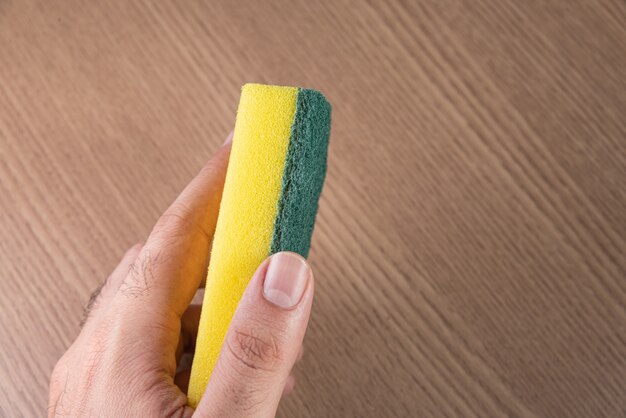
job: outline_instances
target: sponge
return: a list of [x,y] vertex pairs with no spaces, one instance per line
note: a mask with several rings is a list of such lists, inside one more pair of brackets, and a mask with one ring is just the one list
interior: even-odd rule
[[200,400],[215,365],[230,322],[246,287],[257,267],[271,254],[282,251],[291,251],[307,257],[320,195],[326,173],[328,141],[330,132],[330,105],[320,92],[301,88],[246,84],[242,89],[235,127],[232,147],[213,244],[188,393],[188,403],[195,408]]

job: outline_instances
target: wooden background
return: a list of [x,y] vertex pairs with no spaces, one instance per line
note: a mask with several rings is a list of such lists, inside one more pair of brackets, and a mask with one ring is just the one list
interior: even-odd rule
[[625,417],[626,409],[626,5],[624,1],[551,0],[311,1],[158,1],[0,0],[0,417],[32,417],[45,415],[48,377],[54,363],[77,334],[82,305],[94,287],[110,272],[126,248],[145,237],[157,218],[232,129],[241,84],[249,81],[315,87],[324,91],[334,106],[330,165],[310,259],[317,275],[317,294],[296,393],[281,404],[281,417],[415,417],[422,416]]

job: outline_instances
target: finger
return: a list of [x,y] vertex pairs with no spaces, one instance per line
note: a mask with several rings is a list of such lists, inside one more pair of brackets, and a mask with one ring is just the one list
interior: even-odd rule
[[190,305],[181,318],[181,333],[185,342],[184,352],[191,352],[194,350],[197,337],[200,317],[202,306],[203,305],[195,304]]
[[82,326],[86,327],[88,323],[91,323],[93,318],[96,318],[99,314],[110,302],[119,288],[120,284],[128,272],[130,267],[135,260],[143,245],[142,243],[137,243],[126,251],[121,260],[108,278],[97,287],[95,291],[91,294],[88,302],[84,308]]
[[197,410],[200,416],[226,416],[233,417],[248,416],[252,407],[256,416],[274,416],[279,401],[301,346],[310,313],[314,287],[313,275],[305,260],[297,254],[284,252],[273,255],[260,266],[248,286],[229,327],[217,364]]
[[193,354],[198,331],[199,321],[201,310],[201,305],[193,304],[188,307],[181,319],[181,331],[176,352],[176,360],[179,368],[180,366],[180,360],[183,354],[189,353]]
[[[205,268],[209,247],[215,228],[230,149],[230,145],[224,145],[203,168],[159,219],[140,253],[134,266],[121,285],[118,293],[119,307],[125,316],[135,318],[137,325],[141,326],[140,317],[147,318],[150,323],[162,316],[178,321],[190,302],[199,285],[206,273]],[[151,314],[143,315],[146,311]]]

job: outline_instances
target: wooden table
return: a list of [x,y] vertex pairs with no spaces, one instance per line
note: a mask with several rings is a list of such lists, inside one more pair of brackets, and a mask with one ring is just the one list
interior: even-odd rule
[[621,1],[552,0],[547,2],[506,0],[210,2],[0,0],[0,407],[1,417],[45,416],[48,376],[55,362],[77,335],[82,307],[93,288],[108,274],[128,246],[146,237],[156,219],[224,139],[233,124],[241,84],[249,81],[320,88],[334,105],[330,163],[310,259],[317,275],[317,294],[303,362],[297,369],[298,389],[281,404],[280,415],[297,417],[488,416],[616,417],[626,415],[626,5]]

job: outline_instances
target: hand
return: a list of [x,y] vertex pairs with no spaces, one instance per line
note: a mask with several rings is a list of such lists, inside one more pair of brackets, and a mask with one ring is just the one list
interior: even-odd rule
[[203,398],[195,411],[187,405],[186,390],[189,374],[181,361],[185,353],[193,352],[201,306],[189,304],[206,276],[209,249],[215,227],[230,148],[228,141],[161,217],[144,245],[136,245],[127,252],[118,266],[92,297],[84,325],[76,340],[58,362],[51,376],[49,417],[105,416],[220,417],[274,416],[282,394],[295,384],[290,372],[299,355],[310,312],[314,288],[312,272],[304,259],[292,253],[278,253],[262,263],[251,280],[232,321],[217,364]]

